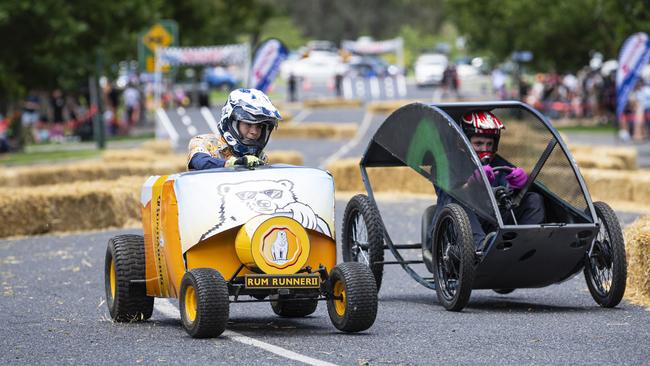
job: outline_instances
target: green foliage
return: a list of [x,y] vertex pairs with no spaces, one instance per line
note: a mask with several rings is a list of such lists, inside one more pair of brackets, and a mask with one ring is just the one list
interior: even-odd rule
[[650,32],[650,8],[647,1],[641,0],[620,1],[606,0],[548,0],[542,1],[496,0],[481,1],[465,0],[446,0],[445,8],[451,20],[455,22],[462,33],[467,34],[470,47],[481,50],[488,50],[499,59],[508,58],[514,50],[530,50],[534,53],[533,67],[540,70],[554,69],[558,71],[575,70],[588,63],[590,52],[600,51],[608,58],[615,58],[622,43],[632,33],[643,31]]
[[261,41],[268,38],[275,38],[279,39],[290,49],[296,49],[307,44],[308,39],[303,36],[301,32],[290,18],[286,16],[278,16],[269,20],[265,25],[260,36]]

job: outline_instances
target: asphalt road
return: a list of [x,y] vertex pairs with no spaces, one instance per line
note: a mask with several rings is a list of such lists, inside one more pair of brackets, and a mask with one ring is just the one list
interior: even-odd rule
[[[115,324],[110,320],[105,302],[103,271],[104,254],[108,237],[122,233],[135,233],[139,230],[121,230],[61,236],[46,236],[0,241],[0,277],[3,292],[0,300],[0,365],[75,364],[244,364],[267,365],[319,364],[362,365],[497,364],[647,364],[650,354],[650,311],[624,301],[617,309],[600,309],[592,299],[581,275],[564,283],[540,289],[518,290],[506,296],[489,291],[474,291],[467,309],[460,313],[448,312],[438,305],[434,292],[418,285],[399,267],[387,266],[381,291],[378,316],[373,328],[359,334],[341,334],[330,324],[325,304],[321,303],[316,313],[304,319],[285,319],[275,316],[267,303],[231,305],[231,320],[224,336],[210,340],[192,340],[181,327],[176,300],[157,299],[152,320],[137,324]],[[283,140],[273,141],[272,149],[294,146],[305,154],[307,165],[321,164],[333,155],[360,156],[372,132],[386,116],[362,114],[366,133],[354,142],[334,141]],[[431,202],[426,199],[382,196],[379,202],[381,212],[395,242],[419,242],[420,214]],[[346,202],[341,198],[337,203],[337,232]],[[331,118],[349,118],[349,111],[329,110]],[[638,215],[618,212],[622,224],[628,224]],[[311,121],[306,115],[303,123]]]
[[[0,241],[0,273],[3,290],[0,315],[0,365],[75,364],[254,364],[258,365],[303,364],[287,357],[297,354],[314,365],[321,361],[344,365],[368,364],[373,365],[486,364],[646,364],[650,353],[646,345],[650,343],[650,311],[624,302],[616,309],[601,309],[592,300],[581,275],[565,283],[541,289],[519,290],[506,296],[487,291],[474,291],[469,306],[461,313],[447,312],[437,304],[435,293],[416,284],[401,269],[394,266],[386,268],[380,299],[378,317],[373,327],[360,334],[341,334],[330,324],[325,304],[321,303],[316,313],[304,319],[285,319],[275,316],[267,303],[231,305],[231,318],[226,336],[210,340],[192,340],[181,327],[176,300],[157,299],[152,320],[143,323],[115,324],[109,318],[104,295],[103,265],[106,242],[110,236],[122,233],[137,233],[137,229],[64,236],[48,236]],[[380,201],[380,209],[396,241],[418,241],[420,212],[431,202],[421,199],[390,199]],[[338,200],[336,218],[341,219],[346,202]],[[281,347],[276,353],[269,352],[269,345]]]

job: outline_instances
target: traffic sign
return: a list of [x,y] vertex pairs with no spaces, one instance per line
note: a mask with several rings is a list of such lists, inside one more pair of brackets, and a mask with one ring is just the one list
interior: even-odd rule
[[[155,71],[155,52],[157,47],[166,47],[177,46],[178,40],[178,28],[177,23],[173,20],[162,20],[141,34],[138,41],[139,59],[140,69],[150,73]],[[169,66],[166,66],[161,69],[162,73],[169,71]]]

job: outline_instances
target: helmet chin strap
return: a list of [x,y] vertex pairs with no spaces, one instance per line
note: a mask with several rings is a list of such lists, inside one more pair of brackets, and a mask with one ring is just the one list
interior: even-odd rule
[[483,165],[489,164],[492,160],[494,156],[494,153],[490,151],[482,151],[477,153],[480,160]]

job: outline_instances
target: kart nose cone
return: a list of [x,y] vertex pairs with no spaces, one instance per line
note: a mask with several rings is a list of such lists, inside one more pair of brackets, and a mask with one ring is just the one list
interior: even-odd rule
[[239,258],[244,265],[250,269],[258,269],[268,274],[293,274],[304,267],[310,253],[310,241],[306,230],[296,221],[289,217],[279,216],[272,217],[266,216],[258,216],[245,224],[239,231],[236,238],[236,251]]

